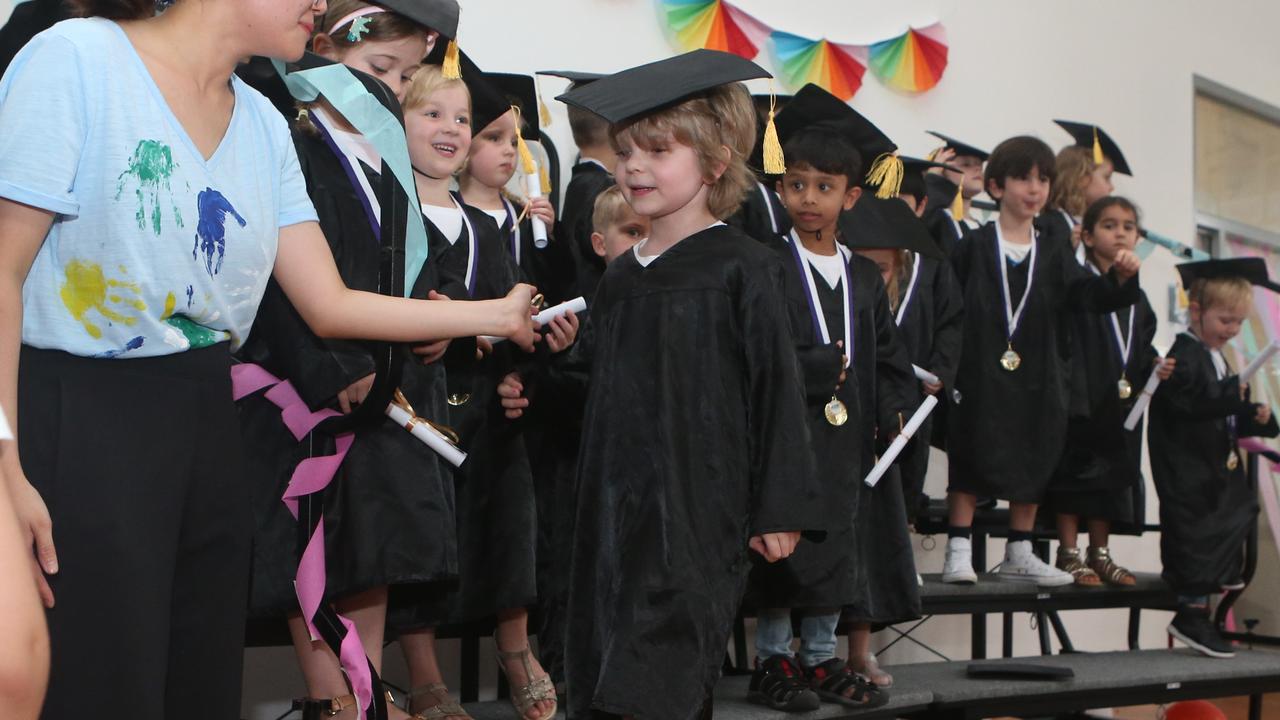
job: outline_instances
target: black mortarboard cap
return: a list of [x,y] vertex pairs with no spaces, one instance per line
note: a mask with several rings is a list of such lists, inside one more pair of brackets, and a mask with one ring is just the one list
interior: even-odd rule
[[924,222],[903,202],[897,199],[885,199],[864,195],[851,210],[842,213],[838,222],[843,244],[854,249],[894,248],[907,250],[938,259],[945,257]]
[[[471,98],[471,125],[474,133],[478,133],[510,109],[512,102],[506,98],[499,86],[487,79],[486,75],[465,52],[459,51],[459,65],[463,82],[466,84]],[[443,65],[447,51],[444,43],[438,43],[424,62],[428,65]]]
[[532,76],[507,73],[486,73],[485,77],[507,100],[509,105],[515,105],[519,107],[521,115],[521,135],[526,140],[540,140],[539,113],[535,80]]
[[924,159],[906,156],[900,156],[904,166],[904,174],[917,174],[921,175],[932,168],[942,168],[954,172],[962,172],[957,168],[946,164]]
[[1111,161],[1114,171],[1132,177],[1132,172],[1119,147],[1112,138],[1099,127],[1091,124],[1060,120],[1053,121],[1064,129],[1073,139],[1076,146],[1094,150],[1095,154],[1099,152],[1107,159]]
[[731,53],[702,49],[625,70],[573,89],[557,97],[560,101],[593,113],[612,123],[618,123],[660,110],[693,96],[719,86],[751,79],[770,77],[769,73],[755,63]]
[[1254,257],[1244,257],[1242,258],[1216,259],[1177,264],[1177,268],[1184,288],[1190,288],[1193,282],[1200,279],[1214,279],[1240,277],[1256,286],[1280,293],[1280,285],[1270,279],[1265,259]]
[[986,162],[991,154],[974,146],[960,141],[935,131],[925,131],[929,134],[937,138],[943,142],[945,148],[953,150],[957,156],[970,156],[979,158],[982,162]]
[[535,73],[539,75],[558,77],[568,80],[575,86],[585,85],[608,76],[607,74],[566,70],[545,70]]
[[[457,0],[377,0],[376,5],[385,9],[396,13],[438,32],[446,38],[456,38],[458,30],[460,8]],[[341,18],[333,18],[334,22]]]
[[775,118],[780,141],[784,145],[802,130],[821,128],[841,135],[850,140],[862,156],[864,167],[869,167],[879,155],[894,153],[898,148],[878,127],[844,101],[817,85],[811,83],[806,85],[792,97]]

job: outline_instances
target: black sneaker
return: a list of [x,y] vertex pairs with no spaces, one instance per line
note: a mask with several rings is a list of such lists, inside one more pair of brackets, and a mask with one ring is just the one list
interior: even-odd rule
[[776,655],[762,661],[758,660],[750,681],[747,699],[753,703],[764,705],[776,710],[787,712],[808,712],[818,709],[821,704],[819,697],[810,687],[804,675],[791,657],[780,655]]
[[1168,633],[1185,644],[1206,656],[1216,658],[1231,658],[1235,656],[1233,645],[1223,638],[1215,626],[1210,622],[1206,609],[1194,608],[1184,606],[1179,608],[1168,628]]

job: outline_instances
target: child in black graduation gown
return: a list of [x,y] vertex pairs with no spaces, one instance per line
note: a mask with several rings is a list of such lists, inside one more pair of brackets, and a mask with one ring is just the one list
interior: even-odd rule
[[[573,260],[566,243],[559,240],[555,231],[555,209],[546,197],[523,197],[507,192],[513,177],[519,178],[522,189],[527,174],[541,174],[527,143],[539,137],[536,93],[533,77],[518,74],[486,73],[484,78],[511,103],[511,109],[477,132],[464,170],[458,177],[459,191],[467,204],[483,210],[495,219],[505,242],[524,280],[538,287],[548,304],[557,304],[573,297]],[[542,239],[535,234],[534,219],[543,223]]]
[[[921,222],[917,224],[898,218],[902,231],[899,242],[913,249],[869,248],[865,252],[879,265],[885,281],[895,319],[913,365],[933,375],[937,380],[919,380],[922,393],[938,396],[941,404],[917,431],[916,437],[921,438],[902,453],[896,467],[900,474],[908,523],[912,524],[929,503],[924,488],[929,463],[931,443],[943,448],[942,435],[946,426],[935,422],[944,406],[951,403],[963,336],[963,299],[948,256],[921,240],[930,232],[925,220],[933,214],[928,177],[942,177],[927,171],[947,165],[904,157],[904,175],[898,197]],[[865,239],[854,237],[857,249]]]
[[1047,205],[1038,221],[1039,228],[1062,243],[1068,241],[1078,261],[1084,266],[1087,252],[1081,242],[1081,223],[1084,212],[1096,202],[1111,195],[1114,190],[1111,178],[1114,172],[1131,176],[1131,171],[1117,144],[1099,127],[1089,124],[1058,120],[1057,124],[1073,136],[1074,143],[1060,150],[1056,158],[1057,176]]
[[1209,619],[1208,596],[1227,590],[1243,588],[1243,548],[1258,514],[1258,489],[1248,475],[1237,441],[1243,437],[1276,437],[1280,431],[1268,406],[1251,402],[1249,388],[1227,363],[1221,349],[1237,335],[1251,311],[1254,284],[1278,293],[1280,287],[1268,278],[1265,261],[1258,257],[1181,264],[1178,268],[1190,301],[1190,329],[1177,337],[1167,356],[1178,361],[1172,376],[1157,388],[1150,407],[1149,453],[1160,505],[1162,576],[1179,595],[1179,607],[1168,632],[1205,655],[1230,658],[1234,652]]
[[650,236],[608,266],[588,319],[592,375],[585,417],[571,565],[566,675],[570,718],[613,716],[686,720],[709,714],[710,696],[745,586],[752,550],[775,562],[792,554],[803,530],[812,528],[820,500],[809,451],[800,382],[781,290],[783,266],[765,247],[720,222],[737,208],[752,179],[744,161],[756,134],[749,97],[738,81],[767,75],[755,64],[729,54],[703,50],[625,71],[561,97],[610,121],[620,188],[635,211],[652,219]]
[[[790,713],[817,709],[819,698],[856,707],[876,707],[888,699],[835,654],[841,607],[861,602],[872,579],[862,563],[860,513],[863,455],[872,451],[880,414],[863,381],[878,360],[874,328],[865,327],[875,298],[861,286],[878,289],[875,273],[866,274],[863,260],[835,241],[841,213],[859,203],[862,157],[850,139],[866,121],[843,102],[813,84],[801,89],[778,119],[779,137],[783,139],[788,168],[777,184],[794,229],[766,243],[785,265],[786,298],[804,382],[807,423],[826,508],[823,523],[828,532],[827,540],[775,565],[758,564],[752,575],[752,596],[759,607],[756,630],[757,659],[747,699]],[[792,648],[792,614],[800,616],[801,639],[798,659]]]
[[981,226],[972,216],[972,201],[984,191],[983,168],[990,156],[989,152],[934,131],[927,132],[946,143],[929,156],[933,161],[943,164],[946,168],[932,168],[925,176],[928,194],[926,221],[940,248],[949,256],[960,239]]
[[[1078,359],[1074,380],[1084,401],[1081,409],[1074,409],[1069,420],[1066,448],[1048,491],[1046,509],[1056,516],[1060,543],[1055,566],[1072,574],[1080,586],[1135,585],[1135,576],[1112,559],[1107,543],[1113,522],[1130,527],[1144,523],[1145,482],[1141,472],[1142,424],[1128,431],[1122,425],[1153,370],[1167,380],[1175,362],[1172,358],[1156,370],[1157,353],[1151,344],[1157,329],[1157,320],[1144,293],[1137,304],[1110,314],[1077,313],[1072,317],[1073,351]],[[1107,197],[1092,204],[1082,217],[1081,243],[1087,250],[1086,269],[1099,276],[1109,270],[1119,250],[1133,250],[1138,238],[1138,210],[1125,198]],[[1076,544],[1082,518],[1087,521],[1090,543],[1087,563]]]
[[[605,266],[601,258],[594,253],[591,242],[594,202],[601,192],[614,185],[613,170],[615,158],[609,139],[609,124],[598,116],[581,108],[570,105],[567,112],[572,135],[579,155],[573,167],[560,212],[561,234],[565,237],[574,261],[576,278],[570,296],[580,295],[587,299],[590,305]],[[582,88],[603,76],[597,74],[566,71],[550,71],[542,73],[566,78],[571,81],[570,90]]]
[[[497,616],[498,624],[495,635],[501,669],[511,681],[513,707],[527,720],[546,719],[555,714],[555,690],[528,648],[527,609],[537,599],[534,576],[536,519],[531,475],[521,434],[500,416],[496,395],[497,382],[515,363],[509,343],[494,347],[482,339],[453,342],[445,356],[450,424],[457,430],[469,458],[460,470],[457,509],[459,582],[445,603],[422,604],[413,616],[403,614],[397,623],[411,674],[411,711],[438,709],[446,718],[463,715],[444,690],[434,650],[434,628],[442,622],[468,622]],[[467,157],[471,144],[471,125],[485,127],[509,110],[509,105],[464,55],[463,82],[445,79],[436,66],[426,66],[414,76],[406,100],[407,130],[417,186],[433,243],[431,250],[447,280],[441,292],[447,297],[474,299],[500,295],[517,282],[520,273],[492,218],[449,192],[450,179]],[[555,325],[547,345],[558,351],[572,342],[577,325],[570,319]]]
[[956,385],[960,400],[949,416],[949,536],[943,578],[944,582],[974,583],[970,537],[978,496],[1010,501],[1010,533],[999,578],[1049,586],[1071,584],[1073,577],[1042,562],[1032,553],[1031,540],[1037,506],[1042,501],[1065,440],[1069,396],[1066,339],[1071,309],[1103,313],[1131,305],[1139,298],[1137,276],[1140,261],[1133,253],[1121,250],[1108,274],[1096,277],[1079,266],[1066,246],[1034,233],[1033,222],[1045,203],[1053,175],[1054,155],[1042,141],[1027,136],[1005,140],[991,155],[985,173],[988,193],[1000,203],[1000,218],[959,241],[951,260],[963,291],[966,314],[962,355]]
[[[569,352],[556,357],[557,362],[532,373],[509,373],[497,389],[506,415],[511,421],[528,415],[525,421],[543,423],[546,429],[542,468],[536,463],[533,468],[539,492],[538,593],[539,622],[537,626],[540,660],[559,688],[564,684],[564,641],[567,623],[567,592],[576,474],[585,402],[590,369],[581,351],[591,344],[585,333]],[[592,247],[608,265],[649,234],[649,221],[632,211],[616,185],[597,195],[592,222]],[[589,316],[590,308],[578,317],[582,323]],[[540,468],[545,476],[539,479]]]
[[[381,667],[383,629],[389,594],[417,592],[457,573],[457,560],[452,517],[453,483],[444,461],[397,425],[385,419],[357,430],[356,440],[324,497],[328,596],[351,618],[374,666]],[[251,610],[262,618],[286,614],[310,697],[325,709],[351,704],[337,700],[350,692],[337,660],[323,643],[313,643],[297,605],[293,582],[297,564],[297,523],[280,499],[298,462],[324,449],[297,443],[281,421],[278,407],[256,394],[241,401],[241,421],[248,458],[263,478],[256,484],[256,531]],[[374,209],[393,200],[376,193],[382,164],[375,151],[327,101],[319,101],[294,126],[294,141],[307,186],[344,283],[355,289],[376,290],[382,261],[381,214]],[[290,381],[311,408],[331,407],[346,414],[362,402],[372,386],[376,361],[368,343],[317,338],[273,281],[263,299],[253,333],[239,355]],[[440,9],[424,2],[412,18],[353,0],[332,3],[312,44],[319,55],[368,71],[368,58],[377,54],[392,73],[385,76],[392,91],[401,93],[400,74],[411,72],[427,53],[435,35],[426,25]],[[407,353],[398,370],[402,393],[422,417],[445,419],[443,367],[410,360]],[[410,296],[427,299],[437,280],[435,260],[424,265]],[[420,347],[425,359],[438,361],[446,341]],[[364,30],[354,41],[349,36],[354,12],[363,12]]]

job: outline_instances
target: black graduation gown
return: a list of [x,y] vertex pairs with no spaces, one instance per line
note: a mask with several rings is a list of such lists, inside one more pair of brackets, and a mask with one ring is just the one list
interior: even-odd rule
[[[784,268],[784,292],[803,383],[805,414],[817,476],[821,483],[824,502],[822,523],[828,534],[822,543],[803,542],[791,558],[771,565],[758,558],[752,570],[749,601],[759,608],[838,608],[861,597],[867,580],[854,550],[861,478],[864,427],[873,426],[876,420],[862,417],[855,371],[851,369],[844,384],[837,390],[843,352],[835,343],[846,341],[843,314],[843,284],[832,290],[819,272],[805,265],[819,291],[820,308],[830,334],[830,343],[824,344],[809,305],[807,281],[801,274],[790,239],[775,237],[765,244],[778,255]],[[850,417],[844,426],[834,427],[825,419],[824,408],[834,395],[844,403]]]
[[593,337],[591,382],[584,421],[569,600],[570,625],[565,655],[569,717],[588,717],[591,709],[646,719],[685,720],[696,717],[716,682],[750,568],[748,538],[767,532],[814,530],[822,499],[812,465],[799,376],[782,293],[782,269],[776,255],[733,228],[718,226],[691,235],[643,268],[630,252],[608,266],[589,319],[588,337]]
[[[356,431],[356,440],[324,496],[327,590],[333,599],[383,585],[407,585],[447,579],[457,574],[453,481],[446,462],[400,427],[386,419]],[[280,500],[294,468],[303,458],[334,452],[331,438],[319,433],[299,444],[285,428],[278,408],[258,393],[239,402],[241,424],[250,471],[254,474],[255,543],[251,609],[257,617],[277,616],[297,607],[293,583],[297,565],[297,523]],[[311,408],[337,408],[336,394],[376,369],[369,346],[363,342],[320,339],[312,333],[276,283],[270,281],[251,334],[238,356],[290,381]],[[376,292],[380,250],[367,214],[337,155],[315,134],[295,130],[294,141],[308,189],[343,282],[356,289]],[[439,421],[446,420],[444,370],[439,363],[426,367],[408,354],[402,362],[400,387],[419,416]],[[411,294],[422,299],[437,281],[437,258],[430,256]],[[403,591],[407,597],[429,588]]]
[[567,241],[574,259],[576,279],[574,296],[582,295],[590,304],[605,267],[604,260],[595,254],[591,241],[594,206],[597,196],[615,184],[613,177],[604,166],[596,162],[585,160],[573,165],[571,177],[566,189],[559,222],[560,232]]
[[936,429],[935,418],[942,406],[950,404],[959,365],[963,333],[963,301],[958,283],[949,262],[920,255],[913,264],[913,278],[900,288],[902,295],[897,311],[899,335],[906,346],[911,363],[936,374],[945,386],[939,394],[940,405],[917,431],[918,440],[905,450],[898,461],[908,519],[913,520],[927,500],[923,492],[929,461],[930,442]]
[[1134,304],[1140,296],[1137,276],[1120,286],[1112,273],[1096,277],[1078,265],[1068,249],[1041,234],[1035,238],[1037,257],[1032,291],[1013,341],[1013,348],[1022,358],[1021,368],[1009,373],[998,363],[1009,344],[999,262],[1007,265],[1012,305],[1016,307],[1026,288],[1029,258],[1014,266],[997,248],[995,224],[990,223],[959,241],[951,263],[962,289],[965,317],[961,359],[955,382],[960,402],[951,408],[948,418],[949,488],[979,496],[1028,503],[1041,503],[1062,451],[1067,427],[1070,378],[1067,371],[1071,311],[1107,312]]
[[[460,575],[446,618],[453,623],[488,618],[500,610],[533,605],[536,598],[535,571],[536,511],[531,472],[521,429],[505,418],[495,390],[503,377],[514,368],[520,351],[510,343],[499,343],[492,354],[477,362],[474,339],[462,339],[452,342],[444,360],[447,371],[450,425],[457,431],[469,459],[458,470],[457,528]],[[519,270],[492,217],[475,207],[462,206],[478,238],[473,293],[459,281],[467,274],[468,226],[464,223],[461,237],[454,244],[441,247],[438,255],[443,274],[450,278],[445,294],[452,298],[481,300],[503,297],[520,279]],[[443,621],[444,617],[431,618],[432,608],[422,608],[421,624]],[[434,236],[441,234],[427,221]]]
[[62,0],[30,0],[13,5],[11,14],[0,31],[0,75],[4,74],[15,55],[36,35],[60,21],[71,17]]
[[[1137,305],[1117,311],[1122,337],[1128,334],[1129,313],[1133,312],[1133,336],[1127,361],[1122,363],[1111,314],[1075,313],[1072,318],[1073,349],[1078,363],[1073,372],[1075,394],[1083,398],[1083,409],[1073,409],[1069,420],[1066,446],[1047,495],[1045,522],[1058,513],[1076,514],[1086,518],[1112,521],[1113,529],[1130,531],[1143,524],[1145,515],[1145,483],[1141,470],[1143,427],[1141,422],[1130,432],[1122,426],[1153,369],[1157,354],[1152,345],[1158,322],[1144,293]],[[1131,397],[1121,400],[1117,386],[1122,376],[1131,384]]]
[[544,297],[549,306],[574,298],[574,261],[568,244],[558,239],[560,232],[548,232],[548,241],[544,247],[538,248],[534,241],[532,219],[526,215],[516,227],[513,221],[523,212],[523,206],[510,201],[506,220],[500,224],[499,231],[503,242],[514,259],[518,253],[518,265],[521,281],[533,284]]
[[[1195,337],[1184,332],[1177,337],[1168,355],[1178,361],[1172,376],[1158,387],[1150,408],[1149,452],[1154,482],[1159,499],[1163,577],[1177,593],[1192,595],[1213,594],[1240,575],[1244,544],[1258,514],[1258,493],[1241,460],[1234,471],[1227,468],[1228,453],[1235,451],[1236,437],[1276,437],[1280,432],[1274,415],[1265,427],[1254,422],[1255,407],[1251,401],[1241,399],[1238,375],[1232,374],[1218,380],[1209,350]],[[1234,437],[1228,419],[1234,418]]]
[[762,182],[756,181],[754,187],[749,190],[738,210],[726,220],[727,224],[738,228],[748,235],[762,242],[770,243],[775,239],[790,232],[792,225],[790,218],[776,193]]
[[925,173],[927,200],[925,222],[943,253],[949,256],[954,252],[956,244],[964,237],[976,229],[968,220],[960,221],[954,220],[950,209],[957,191],[957,185],[939,173]]
[[[916,619],[922,614],[918,584],[898,468],[891,469],[873,489],[861,481],[874,466],[878,456],[901,423],[908,421],[922,401],[905,344],[901,341],[879,270],[875,262],[855,254],[849,263],[854,287],[855,334],[853,364],[861,404],[862,426],[861,466],[857,486],[860,495],[855,523],[856,533],[854,545],[856,560],[868,580],[859,586],[863,596],[844,606],[843,621],[866,622],[878,627]],[[915,443],[910,443],[905,450],[909,452]]]

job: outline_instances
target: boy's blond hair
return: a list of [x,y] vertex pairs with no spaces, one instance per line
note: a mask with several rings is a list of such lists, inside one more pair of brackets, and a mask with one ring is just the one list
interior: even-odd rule
[[592,232],[604,234],[611,227],[616,224],[628,213],[634,214],[624,197],[619,187],[615,185],[608,188],[599,194],[594,202],[592,218]]
[[1253,294],[1253,286],[1249,281],[1241,277],[1224,277],[1220,278],[1196,279],[1188,290],[1188,297],[1191,302],[1197,304],[1202,312],[1214,307],[1224,307],[1232,309],[1247,309],[1252,306]]
[[1057,176],[1052,184],[1048,204],[1050,208],[1063,210],[1076,217],[1082,216],[1088,207],[1084,189],[1085,181],[1096,169],[1091,149],[1077,146],[1069,146],[1060,151],[1056,157],[1056,170]]
[[[748,91],[741,82],[716,87],[671,107],[626,123],[614,125],[610,130],[610,140],[616,150],[624,137],[642,149],[650,149],[670,136],[680,143],[692,147],[698,156],[705,181],[710,183],[707,200],[708,211],[721,221],[734,213],[755,181],[745,161],[756,141],[756,117]],[[723,162],[725,171],[713,182],[715,168]]]
[[470,94],[463,80],[445,78],[440,67],[433,65],[424,65],[414,73],[405,91],[405,98],[402,106],[405,111],[420,107],[426,103],[432,95],[441,90],[460,86],[466,93],[470,104]]

